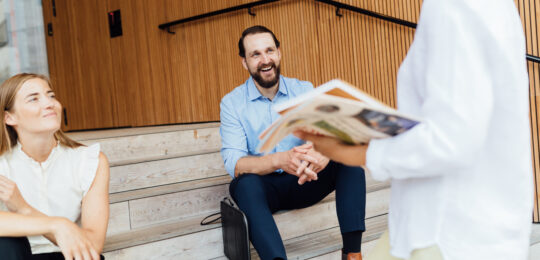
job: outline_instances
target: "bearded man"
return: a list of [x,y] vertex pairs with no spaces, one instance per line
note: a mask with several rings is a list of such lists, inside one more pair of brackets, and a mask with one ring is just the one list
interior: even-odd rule
[[259,141],[258,136],[280,116],[271,107],[275,104],[289,100],[313,89],[313,85],[309,82],[280,76],[280,67],[281,57],[280,44],[273,32],[262,26],[254,26],[244,30],[238,44],[243,66],[251,75],[244,84],[240,85],[222,99],[220,106],[221,125],[220,130],[222,145],[221,152],[226,169],[233,179],[229,187],[230,194],[247,217],[250,240],[262,259],[287,259],[283,242],[272,215],[276,211],[304,208],[315,204],[335,190],[337,214],[343,241],[343,259],[361,259],[361,244],[362,234],[365,229],[365,176],[362,168],[347,166],[330,160],[314,150],[312,146],[291,135],[283,140],[267,156],[256,152]]

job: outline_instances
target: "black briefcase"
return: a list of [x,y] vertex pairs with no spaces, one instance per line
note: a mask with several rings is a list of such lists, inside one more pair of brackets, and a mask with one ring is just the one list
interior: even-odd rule
[[226,198],[221,201],[220,207],[221,211],[222,231],[223,235],[224,253],[230,260],[250,260],[250,247],[247,218],[241,210],[235,206],[233,202],[228,198]]

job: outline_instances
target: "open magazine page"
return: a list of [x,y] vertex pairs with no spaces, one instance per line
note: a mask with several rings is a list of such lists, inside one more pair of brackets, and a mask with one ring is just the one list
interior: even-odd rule
[[298,129],[317,134],[338,138],[344,142],[354,144],[365,143],[374,138],[383,138],[396,135],[405,131],[416,125],[419,121],[410,117],[402,115],[396,110],[386,107],[379,106],[375,107],[363,102],[356,101],[346,98],[337,97],[332,95],[320,94],[291,109],[279,119],[260,136],[261,143],[258,149],[261,152],[268,152],[282,139],[293,132]]
[[299,106],[290,111],[286,114],[281,117],[277,120],[259,136],[260,141],[258,148],[257,147],[258,152],[268,152],[274,148],[277,143],[291,133],[296,129],[293,125],[300,126],[300,123],[308,123],[299,119],[305,115],[301,112],[304,106],[303,106]]
[[314,90],[292,99],[286,102],[281,103],[274,106],[274,110],[282,115],[295,108],[297,105],[312,99],[317,96],[324,94],[335,96],[356,101],[364,102],[373,107],[382,109],[387,108],[391,108],[380,102],[375,98],[366,93],[343,81],[338,79],[334,79],[317,87]]

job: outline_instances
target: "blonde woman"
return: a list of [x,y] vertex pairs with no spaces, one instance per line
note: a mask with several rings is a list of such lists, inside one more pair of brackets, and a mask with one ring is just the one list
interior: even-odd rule
[[100,254],[103,249],[108,220],[108,194],[109,168],[107,159],[100,149],[98,144],[86,147],[68,138],[60,129],[62,107],[51,88],[51,84],[45,76],[34,74],[18,74],[5,81],[0,87],[0,104],[4,110],[4,115],[1,119],[0,142],[0,251],[3,259],[100,259]]

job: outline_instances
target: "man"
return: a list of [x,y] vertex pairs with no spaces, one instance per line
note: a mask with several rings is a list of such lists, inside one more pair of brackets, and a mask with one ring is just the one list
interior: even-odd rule
[[389,215],[389,233],[385,234],[370,255],[370,259],[449,260],[524,260],[528,258],[533,194],[528,85],[525,55],[525,40],[519,15],[513,0],[424,0],[414,40],[399,71],[397,84],[399,109],[403,112],[421,117],[423,121],[407,132],[392,138],[373,140],[367,145],[350,146],[331,139],[298,132],[298,136],[311,141],[320,152],[335,160],[351,165],[365,165],[375,179],[382,180],[390,179],[392,187]]
[[267,156],[255,152],[259,143],[258,135],[280,116],[271,109],[272,105],[288,100],[313,89],[311,83],[281,76],[280,71],[281,54],[279,41],[270,30],[262,26],[252,26],[243,32],[238,44],[243,66],[252,75],[249,79],[224,97],[221,102],[221,125],[220,129],[222,144],[221,151],[226,170],[234,178],[230,185],[230,194],[247,217],[249,226],[250,238],[261,259],[286,259],[285,249],[272,215],[276,211],[302,208],[314,205],[336,189],[337,213],[343,240],[344,259],[361,259],[360,248],[362,233],[365,229],[365,176],[362,168],[346,166],[329,160],[313,149],[311,145],[291,135],[278,144],[276,148]]

